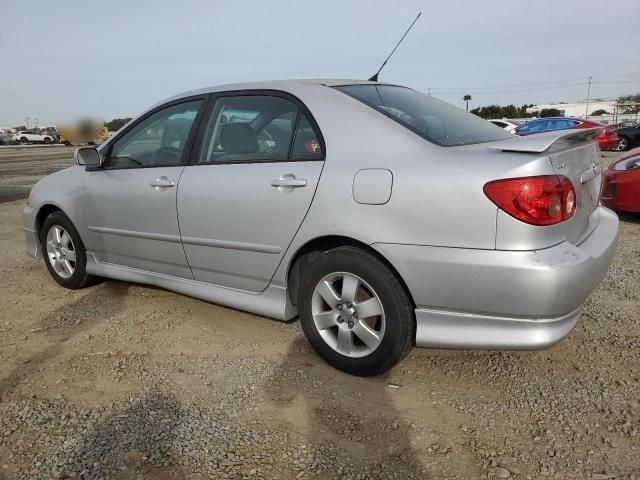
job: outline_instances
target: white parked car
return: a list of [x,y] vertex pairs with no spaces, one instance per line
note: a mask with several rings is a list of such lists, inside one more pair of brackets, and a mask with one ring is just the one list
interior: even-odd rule
[[510,133],[514,133],[515,129],[519,126],[519,124],[511,122],[507,120],[501,119],[492,119],[488,121],[492,123],[494,123],[493,124],[510,132]]
[[32,130],[27,130],[25,131],[20,131],[13,135],[13,139],[23,144],[32,142],[37,143],[42,143],[49,144],[54,142],[54,138],[50,135],[46,134],[42,134]]

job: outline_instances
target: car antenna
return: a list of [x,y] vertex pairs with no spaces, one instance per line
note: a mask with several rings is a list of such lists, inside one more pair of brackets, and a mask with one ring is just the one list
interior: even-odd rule
[[379,74],[385,66],[398,47],[407,35],[419,18],[423,12],[420,11],[414,20],[399,41],[393,49],[389,55],[382,64],[378,71],[371,77],[367,80],[377,82]]

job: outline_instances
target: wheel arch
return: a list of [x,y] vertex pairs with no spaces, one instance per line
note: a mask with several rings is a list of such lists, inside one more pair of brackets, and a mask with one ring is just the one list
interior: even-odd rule
[[389,260],[379,252],[369,245],[351,237],[338,235],[327,235],[312,239],[300,246],[290,260],[287,270],[287,293],[291,304],[297,305],[297,299],[301,276],[305,266],[311,263],[325,252],[343,246],[351,246],[359,248],[369,253],[377,258],[381,261],[391,270],[403,287],[411,300],[413,306],[415,309],[415,302],[408,287],[399,272]]
[[41,229],[47,217],[56,211],[60,211],[68,217],[64,211],[57,205],[50,203],[46,203],[39,207],[38,211],[36,215],[36,220],[35,224],[37,237],[40,238]]

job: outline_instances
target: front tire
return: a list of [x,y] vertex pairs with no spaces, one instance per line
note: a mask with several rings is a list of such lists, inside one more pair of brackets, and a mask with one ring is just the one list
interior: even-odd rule
[[347,373],[360,376],[371,376],[383,373],[398,363],[410,351],[415,334],[415,315],[412,302],[405,288],[391,269],[374,255],[357,247],[345,246],[326,252],[310,265],[301,281],[298,299],[299,316],[302,328],[308,340],[317,353],[332,366]]
[[50,138],[46,137],[44,139],[44,144],[51,144],[52,142],[52,140]]
[[47,268],[55,281],[63,287],[71,289],[79,289],[96,283],[97,279],[86,272],[86,251],[80,236],[72,223],[64,213],[58,211],[51,214],[46,218],[40,231],[40,241]]

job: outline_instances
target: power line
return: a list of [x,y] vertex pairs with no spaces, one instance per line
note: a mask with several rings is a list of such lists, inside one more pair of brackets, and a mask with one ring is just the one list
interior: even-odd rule
[[[532,90],[539,90],[570,87],[575,86],[588,85],[587,77],[578,77],[570,79],[549,81],[523,84],[519,84],[476,87],[428,87],[432,92],[440,94],[473,91],[477,93],[505,93],[518,92]],[[592,81],[591,84],[629,84],[640,83],[640,80],[597,81]],[[599,76],[595,75],[591,78],[620,77],[625,77],[630,78],[634,75],[606,76]],[[578,83],[577,80],[583,80]],[[518,90],[510,90],[514,88]]]
[[476,88],[438,90],[432,87],[432,93],[436,95],[441,94],[458,94],[469,91],[473,93],[482,94],[514,93],[534,91],[573,87],[576,86],[583,86],[587,85],[587,82],[579,82],[570,84],[556,85],[541,87],[532,87],[515,89],[505,90],[498,89],[488,90],[483,90]]

